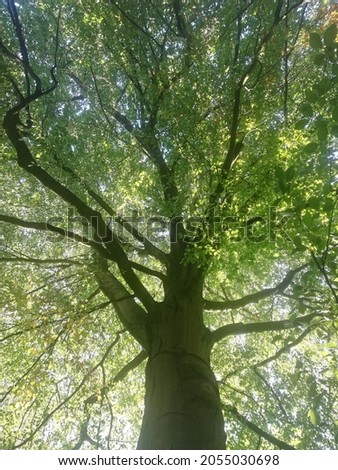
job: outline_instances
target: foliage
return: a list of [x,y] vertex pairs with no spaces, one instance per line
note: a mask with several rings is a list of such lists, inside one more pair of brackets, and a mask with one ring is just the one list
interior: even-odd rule
[[[98,1],[9,0],[1,4],[2,31],[0,65],[1,113],[5,117],[0,143],[5,172],[3,180],[4,204],[0,218],[3,222],[1,346],[1,448],[135,448],[143,412],[144,358],[136,333],[128,328],[97,280],[97,255],[105,258],[116,280],[143,308],[163,300],[167,256],[184,245],[179,261],[182,266],[195,264],[204,271],[204,322],[217,337],[211,360],[220,388],[229,448],[270,448],[286,444],[301,449],[328,449],[337,446],[337,329],[338,325],[337,210],[338,64],[336,34],[337,10],[328,2],[252,1]],[[19,157],[25,145],[33,159]],[[98,216],[98,225],[90,224]]]

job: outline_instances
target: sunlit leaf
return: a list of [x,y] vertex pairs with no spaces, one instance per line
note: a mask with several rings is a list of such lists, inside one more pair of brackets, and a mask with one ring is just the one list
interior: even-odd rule
[[315,408],[311,408],[308,412],[308,417],[310,421],[313,426],[317,426],[318,425],[320,420],[319,415],[316,409]]

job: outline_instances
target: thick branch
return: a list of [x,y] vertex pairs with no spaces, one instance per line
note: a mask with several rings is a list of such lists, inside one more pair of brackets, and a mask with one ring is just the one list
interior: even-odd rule
[[106,259],[101,258],[97,258],[94,268],[94,274],[101,290],[113,304],[120,320],[125,327],[134,337],[144,349],[147,349],[147,333],[146,329],[148,320],[146,313],[135,301],[134,297],[109,270]]
[[[136,270],[144,273],[151,276],[156,277],[162,281],[165,282],[167,278],[166,277],[164,274],[159,271],[152,269],[148,267],[135,262],[131,262],[131,266]],[[0,260],[1,262],[1,257]]]
[[145,251],[150,255],[154,257],[163,263],[167,265],[167,258],[165,253],[150,242],[150,240],[143,236],[134,225],[130,224],[126,219],[116,213],[114,209],[106,202],[102,196],[92,189],[90,187],[73,169],[63,163],[57,155],[54,155],[54,157],[64,171],[72,175],[80,184],[84,186],[88,193],[102,209],[104,209],[113,219],[117,223],[124,229],[129,233],[138,241],[143,244]]
[[124,366],[115,376],[112,380],[112,383],[116,383],[122,380],[126,377],[128,373],[138,367],[148,356],[146,352],[147,351],[142,350],[142,351]]
[[[106,248],[92,240],[87,239],[68,230],[66,230],[48,223],[35,222],[25,221],[21,219],[11,216],[0,214],[0,221],[31,229],[46,231],[50,231],[58,234],[66,238],[88,245],[96,251],[100,255],[104,258],[109,258]],[[149,275],[151,270],[152,272],[153,275],[157,274],[157,277],[162,278],[162,273],[155,271],[148,269],[150,268],[144,268],[143,272],[145,269]],[[130,266],[140,270],[140,266],[143,268],[143,266],[139,265],[136,263],[130,262]],[[65,259],[64,264],[66,264],[70,260]],[[27,257],[22,260],[28,261]],[[7,258],[3,260],[9,261]],[[63,260],[59,260],[60,264]],[[73,261],[72,264],[76,264]]]
[[94,210],[80,199],[76,194],[60,183],[45,170],[36,163],[26,143],[21,137],[17,126],[19,122],[17,111],[17,107],[11,109],[6,113],[3,125],[5,130],[17,153],[19,166],[32,175],[44,185],[58,195],[66,202],[76,208],[80,215],[84,217],[92,226],[94,230],[94,234],[96,243],[102,244],[109,253],[109,258],[116,262],[126,282],[134,291],[147,308],[151,309],[154,304],[152,297],[132,270],[130,263],[126,254],[120,244],[116,236],[105,223],[100,213]]
[[17,226],[35,230],[45,231],[55,233],[63,237],[63,238],[72,240],[90,246],[97,251],[103,256],[110,257],[103,246],[98,244],[92,240],[90,240],[71,231],[53,225],[47,222],[38,222],[26,221],[13,216],[9,216],[4,214],[0,214],[0,222],[9,223]]
[[41,92],[41,81],[34,71],[30,65],[28,51],[26,45],[21,23],[20,22],[15,2],[12,0],[7,0],[7,7],[11,17],[12,23],[15,29],[16,35],[19,43],[22,60],[20,60],[24,68],[25,77],[26,81],[26,88],[27,96],[31,95],[30,88],[30,81],[29,76],[32,77],[36,85],[36,91]]
[[187,28],[186,23],[182,9],[182,4],[181,0],[173,0],[173,7],[176,19],[177,28],[179,36],[183,37],[183,38],[187,39],[189,38],[189,34]]
[[276,286],[271,288],[267,288],[253,294],[250,294],[239,299],[231,300],[216,301],[206,300],[204,302],[204,308],[207,310],[217,310],[236,309],[241,308],[247,305],[252,303],[256,303],[264,299],[273,295],[283,293],[290,284],[297,273],[304,269],[308,265],[303,265],[288,272],[284,279]]
[[239,335],[253,333],[257,333],[271,331],[278,331],[290,329],[309,324],[313,319],[317,317],[321,317],[321,314],[313,313],[308,315],[295,318],[295,319],[250,323],[245,324],[240,322],[226,325],[212,332],[212,338],[214,343],[219,341],[223,339],[228,336]]
[[[129,286],[135,293],[149,311],[154,307],[154,301],[152,297],[136,275],[131,266],[127,256],[117,238],[104,221],[100,213],[94,210],[80,199],[76,194],[58,181],[45,170],[36,162],[18,128],[20,121],[19,115],[20,111],[26,108],[31,102],[35,101],[54,90],[57,86],[57,82],[54,75],[55,63],[51,70],[53,85],[43,92],[35,79],[37,85],[34,93],[28,93],[26,98],[19,100],[18,104],[7,111],[3,121],[3,126],[9,139],[16,151],[18,165],[25,171],[33,176],[46,187],[77,209],[78,213],[88,221],[92,226],[94,230],[94,239],[98,244],[102,244],[109,253],[109,258],[116,262],[123,277]],[[8,1],[8,5],[11,15],[13,23],[17,28],[17,33],[24,61],[27,62],[25,58],[28,54],[18,16],[14,2]]]

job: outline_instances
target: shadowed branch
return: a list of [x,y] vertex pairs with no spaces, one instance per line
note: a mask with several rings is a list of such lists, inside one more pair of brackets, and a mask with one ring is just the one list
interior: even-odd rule
[[229,413],[236,418],[236,419],[258,435],[274,445],[280,449],[285,450],[296,450],[294,447],[268,433],[259,427],[239,413],[236,407],[229,406],[223,405],[223,410],[227,413]]
[[204,308],[207,310],[217,310],[236,309],[244,307],[249,304],[258,302],[273,295],[279,294],[283,293],[293,280],[296,274],[303,270],[307,265],[303,265],[299,267],[288,272],[284,279],[276,286],[271,288],[267,288],[253,294],[250,294],[239,299],[218,301],[206,300],[204,302]]
[[313,313],[308,315],[299,317],[292,319],[287,320],[273,321],[249,323],[245,324],[240,322],[226,325],[212,332],[212,338],[214,343],[220,341],[226,337],[230,336],[254,333],[259,333],[271,331],[279,331],[296,328],[300,326],[306,325],[310,323],[316,317],[320,318],[322,315],[317,313]]

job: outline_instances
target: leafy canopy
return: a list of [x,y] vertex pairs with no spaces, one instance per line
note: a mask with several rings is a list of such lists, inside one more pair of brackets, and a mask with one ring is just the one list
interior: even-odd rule
[[[1,448],[134,448],[141,422],[145,353],[126,329],[96,282],[94,252],[107,255],[106,247],[79,207],[90,206],[114,232],[138,279],[157,302],[163,300],[163,282],[166,272],[162,257],[173,249],[173,227],[178,247],[185,238],[181,265],[198,264],[204,271],[205,324],[217,335],[211,363],[219,383],[230,448],[269,448],[285,444],[299,448],[333,448],[337,442],[337,314],[338,292],[337,255],[337,140],[338,128],[336,10],[330,2],[260,1],[155,1],[7,1],[1,3],[1,116],[21,116],[16,128],[35,161],[21,162],[4,121],[0,144],[4,162],[3,252],[2,256],[1,375],[2,401]],[[117,261],[109,258],[109,269],[141,305],[145,304],[125,278]],[[254,325],[266,324],[267,332]]]

